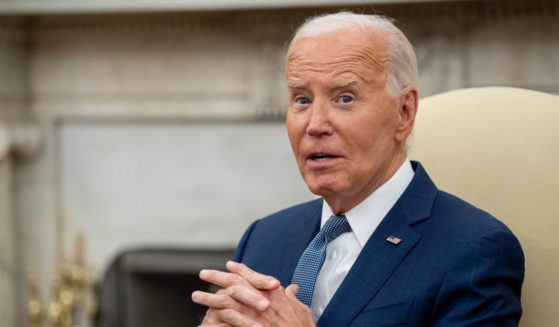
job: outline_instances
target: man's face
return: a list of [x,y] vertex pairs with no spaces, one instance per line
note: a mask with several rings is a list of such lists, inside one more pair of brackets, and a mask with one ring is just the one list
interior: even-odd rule
[[387,37],[379,32],[372,35],[357,31],[330,32],[309,37],[299,37],[293,43],[288,54],[286,76],[289,94],[287,117],[287,128],[290,141],[300,171],[307,185],[312,192],[325,198],[335,213],[345,212],[360,202],[389,178],[388,174],[394,173],[393,166],[402,162],[393,162],[400,158],[403,141],[398,128],[400,120],[400,100],[391,96],[385,87],[385,66],[387,62]]

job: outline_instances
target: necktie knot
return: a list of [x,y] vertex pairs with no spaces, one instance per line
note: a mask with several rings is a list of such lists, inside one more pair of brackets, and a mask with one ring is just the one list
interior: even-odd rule
[[348,222],[346,217],[343,215],[332,215],[327,221],[321,230],[322,231],[328,243],[335,239],[343,233],[351,231],[351,228]]

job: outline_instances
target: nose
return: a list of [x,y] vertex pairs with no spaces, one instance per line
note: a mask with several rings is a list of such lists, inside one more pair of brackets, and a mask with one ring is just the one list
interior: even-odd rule
[[327,103],[315,100],[309,112],[309,119],[306,130],[306,134],[315,137],[319,137],[328,135],[332,135],[333,129],[331,123],[329,109]]

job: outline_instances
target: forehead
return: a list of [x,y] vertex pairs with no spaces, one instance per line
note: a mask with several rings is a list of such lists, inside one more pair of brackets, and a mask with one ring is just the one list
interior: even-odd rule
[[335,77],[343,75],[353,75],[368,82],[372,82],[383,78],[388,62],[388,36],[380,31],[370,30],[365,31],[353,29],[351,30],[342,30],[314,35],[297,37],[293,41],[289,49],[287,57],[286,76],[288,81],[304,79],[314,73],[320,73]]

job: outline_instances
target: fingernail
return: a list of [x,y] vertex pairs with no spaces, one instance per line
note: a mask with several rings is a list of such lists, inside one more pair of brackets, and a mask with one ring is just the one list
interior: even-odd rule
[[208,275],[208,271],[204,269],[205,270],[201,270],[199,274],[200,277],[204,277]]
[[268,283],[268,286],[271,287],[275,287],[279,286],[279,282],[277,280],[273,279],[274,280],[270,280]]
[[269,304],[269,301],[265,300],[261,300],[257,302],[257,305],[258,309],[263,311],[266,310]]
[[264,327],[260,324],[256,323],[251,326],[252,327]]

